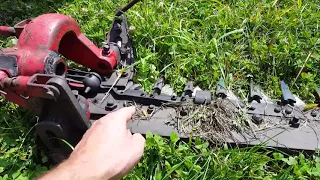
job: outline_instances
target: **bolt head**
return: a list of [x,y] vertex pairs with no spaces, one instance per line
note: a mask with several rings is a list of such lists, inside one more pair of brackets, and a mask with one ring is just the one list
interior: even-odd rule
[[298,128],[300,125],[299,121],[299,117],[295,116],[290,120],[289,125],[290,123],[290,127]]
[[105,107],[105,110],[110,111],[111,111],[117,108],[117,104],[113,103],[115,102],[110,101],[108,102],[107,103]]
[[180,111],[180,116],[185,116],[189,114],[185,111]]
[[114,25],[114,28],[117,30],[121,30],[121,24],[118,23]]
[[260,125],[263,121],[263,120],[260,116],[256,115],[253,115],[252,118],[252,122],[253,122],[258,125]]
[[150,114],[155,110],[155,105],[149,105],[148,110],[147,108],[147,113]]
[[103,45],[103,47],[102,51],[103,55],[108,55],[110,52],[110,46],[108,44],[104,44],[106,45]]
[[287,114],[291,114],[292,112],[292,108],[289,108],[289,107],[285,109],[285,113]]
[[275,113],[280,113],[281,112],[281,108],[279,107],[275,107],[274,110]]
[[248,109],[252,111],[256,109],[256,108],[252,106],[251,105]]
[[295,116],[293,117],[291,122],[294,123],[298,123],[299,122],[299,118]]
[[125,72],[121,74],[121,77],[127,77],[129,75],[128,72]]
[[114,105],[114,101],[110,100],[109,102],[108,100],[106,105],[109,106],[113,106]]
[[311,111],[310,115],[313,117],[316,117],[318,113],[316,110],[312,110],[314,111]]

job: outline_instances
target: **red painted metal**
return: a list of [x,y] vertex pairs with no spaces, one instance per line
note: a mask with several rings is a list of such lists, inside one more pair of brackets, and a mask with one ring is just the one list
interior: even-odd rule
[[[18,104],[21,106],[26,108],[29,96],[32,97],[42,97],[41,90],[36,87],[30,85],[30,77],[39,73],[41,74],[46,73],[46,67],[54,61],[47,61],[52,55],[52,51],[57,52],[67,58],[75,62],[83,65],[101,74],[107,74],[113,71],[113,69],[117,64],[118,58],[116,53],[111,49],[107,55],[102,54],[102,50],[92,43],[82,32],[75,20],[68,16],[60,14],[43,14],[34,19],[24,20],[12,27],[0,26],[0,35],[10,36],[14,35],[19,38],[16,46],[0,50],[0,53],[5,56],[15,56],[17,59],[18,73],[18,77],[11,77],[6,72],[6,70],[0,72],[0,84],[6,93],[6,97],[8,100]],[[53,62],[57,64],[64,61],[61,59]],[[66,65],[62,71],[66,72]],[[29,88],[36,88],[34,91]],[[34,92],[40,92],[38,94]],[[58,56],[54,58],[59,58]]]
[[19,57],[19,67],[21,75],[31,75],[35,73],[43,73],[44,60],[48,54],[48,50],[50,50],[58,52],[68,59],[83,65],[99,73],[104,74],[112,72],[117,63],[118,59],[116,53],[111,50],[107,56],[102,55],[102,50],[92,43],[85,35],[81,33],[81,29],[74,19],[68,16],[60,14],[44,14],[30,21],[19,23],[23,25],[24,27],[19,37],[17,46],[2,50],[7,54],[14,55]]
[[[1,96],[12,102],[17,104],[22,107],[28,109],[28,102],[27,98],[23,97],[20,90],[25,90],[26,86],[26,81],[28,81],[29,80],[24,78],[30,78],[28,77],[22,76],[17,79],[18,78],[9,78],[7,73],[3,71],[0,70],[0,85],[2,90],[4,91],[0,92]],[[12,89],[19,89],[20,94]],[[20,84],[23,86],[15,86],[18,85]]]
[[8,74],[4,71],[0,70],[0,82],[3,82],[1,81],[8,77]]
[[12,27],[4,26],[0,26],[0,36],[6,36],[4,37],[10,36],[14,36],[15,34],[15,29]]
[[6,78],[2,80],[2,84],[3,88],[7,88],[11,90],[11,91],[15,91],[20,94],[26,94],[28,90],[27,85],[28,82],[30,78],[30,76],[16,76],[18,77],[10,78]]

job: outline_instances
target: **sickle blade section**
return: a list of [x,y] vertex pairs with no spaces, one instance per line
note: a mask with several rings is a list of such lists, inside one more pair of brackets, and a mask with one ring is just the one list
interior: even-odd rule
[[296,103],[296,99],[295,98],[287,86],[284,81],[280,81],[280,85],[283,97],[283,101],[284,99],[285,103],[291,104],[289,105],[294,105],[292,104]]
[[228,93],[227,90],[227,89],[225,85],[224,79],[222,78],[220,78],[217,84],[215,94],[218,98],[226,98]]
[[251,102],[255,100],[256,101],[260,103],[260,102],[262,99],[262,94],[261,90],[259,86],[254,84],[253,79],[253,77],[252,76],[248,76],[249,82],[249,99],[248,97],[249,102]]

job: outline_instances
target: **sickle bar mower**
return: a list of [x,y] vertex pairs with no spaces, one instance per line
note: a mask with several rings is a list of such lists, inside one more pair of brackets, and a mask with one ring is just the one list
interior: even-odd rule
[[[71,150],[66,144],[58,139],[63,139],[75,146],[94,121],[107,114],[120,108],[133,105],[137,107],[137,112],[128,125],[132,132],[145,134],[149,131],[165,136],[170,136],[170,132],[176,132],[181,138],[188,138],[192,135],[209,139],[215,142],[223,142],[239,145],[249,145],[264,144],[269,147],[281,148],[287,150],[312,152],[319,147],[320,123],[320,115],[318,107],[305,111],[305,104],[297,97],[291,93],[284,81],[280,82],[283,97],[280,102],[274,102],[268,98],[254,82],[252,77],[249,77],[249,89],[248,102],[243,102],[227,89],[223,78],[219,80],[214,93],[194,87],[192,81],[187,84],[181,96],[177,96],[170,87],[161,79],[157,82],[149,94],[143,91],[140,85],[133,81],[134,72],[132,66],[134,59],[132,41],[128,34],[128,24],[124,12],[139,1],[135,0],[117,12],[102,48],[99,48],[84,35],[75,20],[68,16],[60,14],[45,14],[32,19],[25,20],[12,27],[0,26],[0,35],[5,36],[15,36],[19,39],[16,46],[0,49],[0,93],[6,99],[36,113],[39,117],[39,121],[36,126],[36,132],[49,151],[52,158],[58,161],[70,154]],[[68,69],[67,64],[61,56],[87,67],[91,71],[83,71],[76,69]],[[315,89],[315,96],[320,103],[320,89]]]

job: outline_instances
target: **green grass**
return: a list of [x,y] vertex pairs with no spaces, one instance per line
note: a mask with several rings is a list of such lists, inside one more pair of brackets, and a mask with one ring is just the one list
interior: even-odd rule
[[[225,1],[211,0],[201,0],[195,1],[187,0],[163,1],[143,1],[127,13],[130,25],[136,27],[132,34],[136,51],[136,60],[141,62],[136,66],[137,70],[136,79],[148,90],[161,75],[180,93],[187,81],[192,80],[202,88],[214,90],[217,79],[222,75],[226,78],[228,86],[245,99],[247,90],[246,75],[252,74],[265,92],[273,98],[280,98],[281,94],[278,83],[280,79],[288,83],[292,91],[296,93],[306,102],[314,102],[313,88],[320,86],[320,55],[320,7],[317,0],[248,0],[244,1],[232,0]],[[173,136],[170,141],[157,136],[153,137],[149,135],[145,154],[141,162],[128,177],[128,179],[294,179],[316,179],[320,177],[320,160],[317,156],[305,157],[301,155],[290,157],[277,152],[271,152],[261,147],[242,149],[237,148],[233,149],[208,147],[207,143],[198,142],[189,143],[177,142]],[[100,46],[113,18],[114,11],[117,6],[125,4],[125,0],[118,1],[70,0],[46,0],[39,2],[32,0],[23,1],[19,0],[12,1],[6,0],[1,4],[0,24],[6,24],[11,25],[25,18],[34,17],[42,13],[54,11],[72,16],[81,26],[84,33],[94,42]],[[31,120],[33,116],[26,116],[24,111],[2,100],[0,110],[0,140],[1,144],[0,159],[0,176],[5,179],[34,177],[46,169],[45,164],[47,160],[43,153],[36,149],[32,131],[28,134],[32,125]],[[6,38],[0,42],[2,46],[13,43]]]

